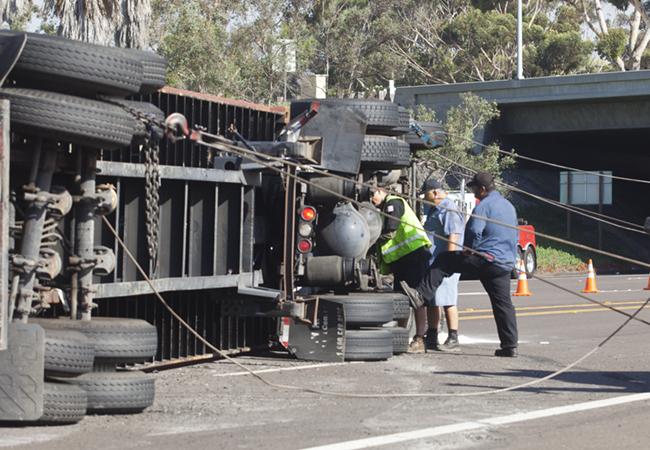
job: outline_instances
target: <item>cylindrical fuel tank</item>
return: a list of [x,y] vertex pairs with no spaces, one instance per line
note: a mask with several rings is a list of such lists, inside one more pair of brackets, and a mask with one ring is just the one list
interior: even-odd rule
[[317,238],[320,244],[333,254],[345,257],[352,258],[363,257],[370,244],[370,231],[367,223],[365,217],[361,214],[349,203],[340,203],[334,207],[331,213],[322,216],[317,233]]
[[369,239],[369,245],[374,244],[378,239],[380,237],[383,226],[383,217],[380,212],[371,202],[365,202],[359,207],[359,211],[366,221],[368,225],[370,234]]

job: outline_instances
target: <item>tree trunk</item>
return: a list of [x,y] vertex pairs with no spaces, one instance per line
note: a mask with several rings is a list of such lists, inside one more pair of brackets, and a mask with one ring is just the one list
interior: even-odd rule
[[123,47],[146,48],[149,42],[148,31],[151,15],[151,7],[150,0],[45,0],[45,10],[55,15],[60,21],[57,33],[63,37],[104,45]]

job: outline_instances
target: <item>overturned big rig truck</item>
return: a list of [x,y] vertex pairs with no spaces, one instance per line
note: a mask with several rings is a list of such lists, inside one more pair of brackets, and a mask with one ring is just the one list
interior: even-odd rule
[[103,47],[44,35],[1,30],[0,147],[0,383],[0,422],[67,423],[79,421],[87,413],[136,413],[152,405],[155,391],[151,370],[264,348],[285,349],[299,358],[323,361],[380,360],[406,350],[409,332],[395,322],[409,318],[409,304],[377,270],[374,245],[381,232],[383,217],[368,201],[368,186],[380,183],[401,186],[406,194],[413,185],[409,145],[401,137],[408,132],[409,114],[388,101],[333,99],[294,101],[288,110],[165,87],[165,60],[150,52]]

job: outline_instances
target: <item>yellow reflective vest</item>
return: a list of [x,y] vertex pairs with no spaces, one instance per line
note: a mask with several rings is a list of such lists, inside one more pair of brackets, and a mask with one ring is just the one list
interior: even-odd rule
[[[397,199],[404,203],[404,212],[400,219],[401,223],[395,232],[393,237],[385,242],[380,247],[380,254],[382,266],[390,264],[414,251],[422,247],[431,247],[431,243],[421,223],[414,212],[404,199],[400,197],[390,195],[385,198],[385,202]],[[382,273],[384,273],[385,267],[382,267]]]

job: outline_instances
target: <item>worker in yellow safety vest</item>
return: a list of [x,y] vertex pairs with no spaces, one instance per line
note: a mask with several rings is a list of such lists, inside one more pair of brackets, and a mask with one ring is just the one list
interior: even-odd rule
[[430,254],[427,248],[431,247],[431,243],[418,218],[412,209],[402,197],[391,195],[382,187],[378,187],[371,190],[371,200],[374,205],[382,210],[384,214],[382,233],[378,243],[378,247],[380,262],[380,269],[382,273],[394,273],[394,290],[401,291],[400,281],[404,281],[410,286],[416,286],[427,271]]

